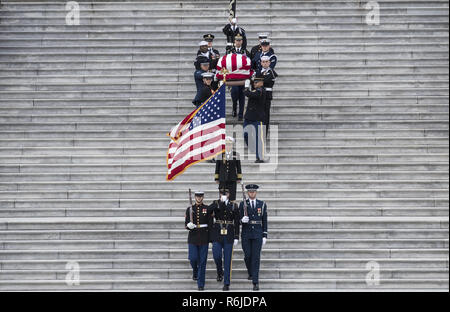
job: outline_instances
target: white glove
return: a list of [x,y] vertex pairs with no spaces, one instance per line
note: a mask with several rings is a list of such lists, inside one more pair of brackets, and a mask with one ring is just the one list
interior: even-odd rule
[[219,87],[221,87],[223,84],[224,83],[222,79],[219,83]]
[[265,245],[267,240],[267,238],[263,237],[262,244]]
[[194,224],[191,222],[190,221],[187,225],[187,227],[191,230],[195,228],[196,228],[195,224]]
[[248,223],[249,221],[249,217],[248,216],[244,216],[241,221],[243,223]]
[[239,241],[238,239],[234,239],[234,246],[237,246]]
[[227,196],[226,195],[222,195],[220,199],[222,201],[220,202],[225,202],[227,200]]
[[250,80],[248,79],[246,80],[245,81],[245,88],[249,88],[250,86]]

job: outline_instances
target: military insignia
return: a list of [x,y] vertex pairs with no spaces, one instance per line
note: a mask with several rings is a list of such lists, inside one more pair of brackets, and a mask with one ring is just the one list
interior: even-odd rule
[[257,210],[258,215],[261,215],[262,210],[263,209],[259,208]]
[[202,211],[203,214],[205,215],[207,213],[207,209],[205,207]]

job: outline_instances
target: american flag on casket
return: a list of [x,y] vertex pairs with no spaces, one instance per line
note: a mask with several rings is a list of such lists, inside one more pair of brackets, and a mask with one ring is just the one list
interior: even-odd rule
[[168,171],[166,180],[170,181],[174,179],[188,168],[193,165],[204,160],[210,159],[225,151],[225,142],[226,130],[225,125],[226,99],[225,95],[226,91],[224,83],[213,95],[198,108],[193,111],[187,116],[176,126],[171,131],[168,135],[171,139],[167,155],[167,165]]
[[242,80],[249,79],[253,76],[253,71],[251,68],[251,62],[250,58],[245,55],[241,54],[229,54],[221,57],[219,60],[216,68],[217,70],[216,76],[218,80],[224,80],[224,75],[226,72],[226,80]]

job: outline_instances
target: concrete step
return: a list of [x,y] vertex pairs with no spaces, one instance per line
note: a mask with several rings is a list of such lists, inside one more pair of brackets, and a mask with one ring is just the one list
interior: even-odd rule
[[[68,229],[66,230],[10,230],[0,231],[0,237],[4,240],[40,240],[44,239],[49,241],[61,239],[70,240],[76,239],[93,240],[118,239],[186,239],[186,229],[173,229],[167,230],[163,229],[133,230],[82,230]],[[448,229],[387,229],[270,229],[270,239],[297,239],[301,237],[305,239],[399,239],[444,239],[448,238]],[[289,264],[289,260],[287,260],[287,265]]]
[[[279,135],[284,138],[312,139],[319,138],[334,138],[338,139],[353,138],[362,136],[372,139],[381,139],[393,136],[406,138],[410,137],[431,138],[448,138],[448,130],[442,129],[413,129],[409,130],[395,129],[322,129],[324,130],[316,129],[295,129],[293,130],[279,129]],[[160,139],[168,133],[161,129],[157,130],[129,130],[125,131],[117,130],[81,130],[75,131],[65,130],[57,132],[46,130],[32,130],[28,131],[12,130],[4,130],[0,131],[0,138],[5,139],[74,139],[104,138],[151,138]]]
[[[4,218],[0,219],[0,230],[54,230],[58,229],[85,230],[100,230],[159,229],[182,229],[184,226],[184,216],[179,217],[149,217],[145,218],[139,217],[96,218],[92,217],[83,217],[77,218],[73,217],[53,218]],[[444,217],[396,217],[387,216],[383,217],[276,217],[272,217],[270,221],[272,229],[371,229],[448,229],[448,218]]]
[[[327,259],[271,259],[266,258],[261,263],[261,268],[266,270],[270,268],[277,269],[300,269],[322,270],[345,269],[359,270],[364,267],[371,259],[337,259],[333,260]],[[125,269],[147,269],[151,267],[170,269],[186,269],[186,259],[128,259],[124,260],[118,259],[81,259],[77,261],[81,267],[86,270]],[[430,270],[442,270],[448,268],[448,260],[444,258],[428,259],[413,259],[407,258],[401,259],[390,259],[376,259],[381,267],[387,270],[420,270],[424,271],[428,268]],[[0,260],[1,267],[5,271],[22,269],[23,270],[64,270],[68,261],[52,259],[54,260]],[[214,267],[214,262],[211,256],[209,256],[207,268]],[[232,261],[237,265],[243,264],[243,259],[235,258]]]
[[[25,251],[38,250],[36,251],[51,250],[56,250],[60,251],[78,249],[92,250],[111,249],[160,249],[166,247],[170,249],[182,249],[186,247],[186,238],[182,239],[175,239],[171,238],[169,241],[166,239],[160,239],[142,240],[138,239],[128,240],[65,240],[27,240],[17,241],[7,240],[2,242],[0,250],[6,252]],[[326,249],[333,248],[342,249],[346,248],[353,249],[367,249],[401,248],[410,249],[421,248],[425,249],[432,248],[436,249],[441,248],[448,248],[448,239],[425,239],[421,238],[417,239],[346,239],[342,240],[334,239],[277,239],[271,238],[268,244],[263,247],[268,250],[289,248],[298,249]],[[235,248],[235,252],[240,249],[239,246]]]
[[[71,260],[84,259],[127,259],[131,258],[136,259],[147,259],[151,258],[164,259],[186,259],[186,266],[188,266],[187,257],[187,248],[175,249],[126,249],[104,250],[100,249],[94,250],[54,250],[10,251],[0,250],[0,260],[12,260],[10,259],[24,260],[31,259],[36,260],[59,259]],[[421,249],[340,249],[336,248],[326,249],[269,249],[267,248],[262,250],[261,255],[262,259],[278,257],[291,259],[300,258],[313,258],[330,259],[335,257],[344,258],[353,258],[357,257],[370,258],[374,261],[378,259],[412,257],[419,258],[428,258],[432,257],[441,258],[445,257],[448,249]],[[241,249],[237,248],[234,253],[235,258],[243,258],[243,253]]]
[[[333,179],[338,180],[372,181],[377,180],[403,180],[406,178],[411,181],[421,181],[425,180],[438,181],[445,181],[448,177],[448,171],[440,171],[432,172],[424,171],[410,172],[406,171],[390,172],[359,172],[355,171],[350,173],[344,172],[308,172],[294,173],[290,171],[278,172],[274,173],[263,173],[265,172],[245,174],[246,179],[256,181],[263,179],[273,179],[299,181],[304,180],[323,180],[328,181]],[[74,181],[150,181],[164,175],[166,172],[161,171],[157,172],[121,173],[78,173],[74,172],[68,173],[20,173],[0,173],[0,181],[17,182],[51,182]],[[198,182],[205,180],[205,173],[200,173],[194,172],[184,179],[180,178],[180,181],[186,180]]]
[[[269,207],[276,209],[285,208],[311,209],[315,208],[320,209],[330,209],[334,208],[345,209],[350,209],[354,208],[363,209],[369,208],[374,209],[401,209],[438,208],[436,209],[448,208],[448,196],[440,198],[338,198],[329,198],[325,199],[292,197],[285,197],[281,203],[276,197],[264,197]],[[0,200],[0,208],[11,209],[28,209],[74,208],[83,209],[87,207],[125,209],[166,209],[169,211],[178,211],[186,206],[186,198],[130,199],[104,199],[66,199],[62,200],[42,199],[39,200],[33,199]],[[206,197],[206,201],[210,201],[217,196]]]
[[[83,279],[94,280],[110,278],[118,280],[125,279],[183,279],[187,280],[192,278],[192,270],[188,269],[172,269],[168,270],[154,269],[91,269],[82,271]],[[359,279],[363,280],[367,274],[367,270],[361,269],[318,269],[314,270],[308,269],[263,269],[259,272],[261,277],[280,280],[289,279]],[[64,282],[69,270],[8,270],[1,275],[0,280],[63,280]],[[380,277],[383,279],[411,279],[415,278],[444,279],[448,276],[448,269],[389,269],[381,272]],[[247,269],[242,266],[233,266],[232,276],[233,280],[245,280],[247,276]],[[216,270],[211,268],[206,271],[206,277],[211,284],[217,275]],[[217,288],[221,285],[216,282]]]
[[[283,174],[295,172],[299,172],[303,174],[346,174],[351,175],[354,170],[358,174],[364,173],[369,174],[379,173],[384,174],[391,173],[394,178],[397,173],[407,172],[413,174],[420,174],[427,172],[430,174],[448,171],[448,164],[438,162],[428,163],[418,162],[398,163],[393,162],[389,163],[340,163],[285,163],[279,164],[275,172],[265,174]],[[150,163],[124,164],[57,164],[33,164],[1,163],[0,168],[0,174],[14,173],[19,174],[73,174],[104,173],[128,174],[131,176],[138,173],[152,175],[162,173],[160,165]],[[212,166],[208,163],[199,163],[196,168],[195,174],[210,174],[212,170]],[[257,175],[258,164],[246,163],[245,166],[251,172],[245,174],[246,180],[248,175],[252,172]],[[179,179],[184,179],[181,175]]]
[[[284,190],[288,191],[294,189],[309,190],[332,189],[351,189],[384,190],[397,189],[401,190],[422,189],[443,189],[448,188],[448,179],[404,180],[342,180],[338,178],[334,179],[314,180],[294,180],[268,179],[267,178],[258,182],[268,189],[276,189],[277,182],[284,185]],[[166,181],[158,182],[154,182],[150,180],[128,181],[124,180],[116,181],[80,181],[72,180],[70,181],[56,181],[46,182],[42,181],[24,182],[0,182],[0,190],[5,191],[62,190],[68,191],[73,190],[120,190],[124,191],[131,190],[141,190],[146,189],[170,191],[175,187],[182,189],[189,189],[190,181],[173,181],[169,185]],[[211,182],[203,181],[196,182],[196,186],[201,189],[209,189]]]
[[[38,280],[32,281],[28,280],[16,281],[0,281],[0,289],[6,290],[25,291],[37,290],[44,291],[80,291],[84,290],[109,291],[127,290],[152,291],[161,291],[165,290],[172,291],[175,289],[187,291],[192,291],[197,289],[197,285],[192,282],[185,279],[172,279],[168,280],[150,279],[133,279],[113,280],[110,279],[106,280],[84,280],[83,283],[77,286],[69,286],[62,280]],[[260,289],[293,291],[298,290],[305,290],[343,289],[357,289],[360,291],[372,291],[376,289],[402,291],[400,290],[414,289],[439,290],[448,288],[448,279],[386,279],[380,280],[380,286],[368,286],[365,279],[287,279],[283,280],[271,279],[260,279]],[[252,285],[245,279],[235,279],[233,283],[232,289],[242,291],[251,291]],[[223,285],[215,286],[217,282],[211,281],[212,286],[207,286],[207,291],[220,291]]]
[[[142,208],[108,208],[89,207],[85,208],[42,208],[20,209],[20,208],[6,209],[0,208],[0,217],[14,217],[18,218],[25,217],[116,217],[141,217],[158,216],[173,217],[182,215],[186,209],[150,208],[151,209]],[[429,207],[411,208],[407,207],[397,208],[392,208],[386,207],[373,209],[371,208],[323,208],[319,207],[309,208],[276,208],[272,206],[268,213],[269,217],[276,216],[351,216],[357,215],[362,216],[392,216],[396,217],[407,216],[422,216],[426,217],[435,216],[449,216],[448,207]]]
[[[288,190],[266,191],[264,196],[271,197],[288,197],[299,196],[309,199],[319,196],[326,199],[333,198],[367,198],[402,198],[406,197],[419,199],[426,198],[438,199],[441,198],[448,198],[448,189],[404,189],[397,191],[389,189],[370,189],[372,190],[354,189],[353,193],[351,189],[330,189],[310,189],[303,191]],[[20,191],[16,190],[6,191],[0,191],[0,199],[96,199],[105,199],[109,198],[116,199],[158,199],[161,195],[161,191],[136,190],[96,190],[92,191],[84,190],[71,190],[49,191],[50,185],[47,189]],[[186,191],[180,192],[173,192],[165,191],[166,196],[179,199],[186,198]],[[217,194],[217,190],[207,190],[206,193],[209,198],[215,198]]]

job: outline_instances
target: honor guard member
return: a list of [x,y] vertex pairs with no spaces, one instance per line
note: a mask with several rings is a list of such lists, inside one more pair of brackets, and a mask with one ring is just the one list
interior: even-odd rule
[[[250,59],[253,60],[253,59],[256,55],[256,53],[262,51],[261,42],[264,39],[268,39],[268,34],[266,33],[260,33],[259,35],[258,33],[259,44],[253,47],[252,48],[250,52]],[[270,47],[269,51],[271,51],[274,55],[274,51],[272,47]]]
[[268,231],[267,216],[267,204],[263,201],[257,199],[256,197],[259,186],[254,184],[250,184],[246,186],[249,199],[246,199],[247,212],[247,216],[245,215],[244,202],[241,202],[239,207],[242,225],[241,240],[242,246],[244,253],[244,259],[248,272],[248,280],[253,281],[253,290],[259,290],[259,275],[261,252],[262,246],[266,244]]
[[228,24],[223,28],[223,32],[226,36],[227,37],[227,41],[226,54],[230,53],[228,52],[233,46],[233,44],[235,40],[235,36],[239,34],[243,37],[243,44],[242,46],[245,50],[247,46],[247,40],[245,30],[237,25],[237,19],[235,18],[231,18],[233,19],[230,19]]
[[269,130],[270,120],[270,113],[272,97],[273,87],[278,76],[278,75],[274,70],[270,68],[270,56],[262,56],[261,61],[262,69],[255,74],[258,74],[264,76],[264,88],[266,91],[266,100],[265,113],[266,121],[265,119],[266,129],[266,138]]
[[239,239],[240,215],[239,210],[237,205],[229,200],[229,189],[222,189],[220,192],[220,200],[213,202],[210,207],[213,208],[214,216],[214,223],[211,232],[211,239],[213,242],[213,255],[217,270],[217,281],[224,281],[223,291],[228,291],[231,281],[231,273],[232,263],[233,247],[237,245]]
[[218,50],[213,48],[213,41],[215,37],[213,34],[205,34],[203,37],[206,42],[208,43],[208,47],[209,55],[211,63],[210,64],[210,68],[211,72],[215,73],[217,64],[220,57],[220,54]]
[[[204,290],[207,259],[210,236],[210,230],[212,226],[212,209],[205,205],[203,203],[204,192],[197,191],[199,192],[195,192],[195,203],[192,207],[188,207],[186,211],[185,222],[185,227],[189,230],[188,241],[188,257],[193,270],[193,280],[197,280],[198,290]],[[191,220],[191,208],[192,210],[192,223]]]
[[[245,103],[244,86],[232,86],[231,91],[231,96],[233,104],[233,108],[232,115],[234,117],[238,116],[240,122],[243,118]],[[235,46],[230,51],[230,53],[241,54],[249,55],[248,51],[242,46],[243,42],[243,37],[239,33],[235,38]],[[237,112],[238,102],[239,104],[239,113]]]
[[235,36],[234,45],[234,47],[230,49],[228,54],[243,54],[249,57],[250,55],[250,54],[247,49],[243,47],[243,37],[239,34]]
[[266,118],[265,114],[266,110],[266,92],[263,86],[264,82],[264,75],[258,74],[253,78],[254,82],[254,90],[250,90],[250,80],[245,80],[245,89],[244,93],[248,100],[247,109],[244,118],[244,140],[250,151],[254,151],[256,154],[256,163],[264,163],[265,155],[265,134],[264,136]]
[[212,86],[213,78],[215,76],[214,74],[209,72],[202,73],[202,75],[203,85],[200,90],[197,94],[193,101],[193,103],[197,108],[207,100],[208,100],[215,91]]
[[208,58],[201,56],[197,57],[195,64],[196,63],[198,63],[199,69],[197,69],[194,73],[194,78],[196,85],[197,92],[199,92],[203,86],[203,79],[202,74],[209,71],[210,62],[209,62]]
[[269,39],[265,39],[261,40],[261,51],[257,52],[253,58],[252,59],[252,67],[255,71],[262,70],[261,59],[264,56],[269,56],[270,58],[270,67],[273,71],[274,70],[277,63],[277,57],[274,53],[272,48],[272,52],[271,50],[270,41]]
[[194,63],[195,67],[197,70],[200,69],[200,65],[199,58],[203,57],[207,59],[209,63],[210,61],[211,63],[211,57],[208,45],[208,42],[203,40],[204,41],[199,42],[199,49],[197,53],[197,58],[195,62]]
[[230,192],[229,200],[233,202],[236,200],[236,192],[237,182],[241,182],[242,178],[241,163],[239,158],[239,154],[233,150],[234,137],[226,136],[226,148],[225,152],[218,156],[216,161],[215,180],[219,185],[219,189],[228,189]]

